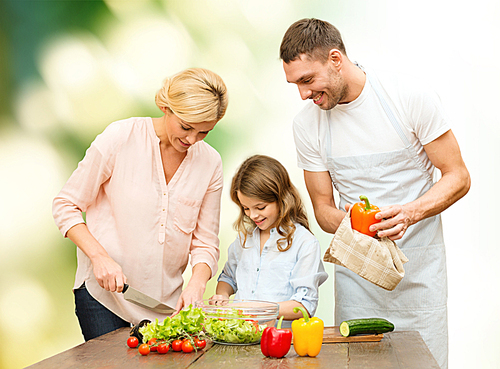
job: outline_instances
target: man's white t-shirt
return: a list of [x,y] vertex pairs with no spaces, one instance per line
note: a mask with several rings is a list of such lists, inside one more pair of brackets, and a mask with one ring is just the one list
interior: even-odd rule
[[[331,157],[345,157],[388,152],[403,149],[405,145],[390,122],[368,78],[361,93],[353,102],[338,105],[330,110],[322,110],[311,101],[302,109],[294,119],[293,128],[299,168],[313,172],[327,171],[327,135],[331,134]],[[420,159],[432,178],[434,167],[422,147],[439,137],[450,129],[442,111],[440,99],[435,93],[424,88],[418,83],[407,78],[375,73],[367,69],[370,76],[377,79],[382,87],[381,93],[400,123],[402,129],[408,140],[414,147]]]

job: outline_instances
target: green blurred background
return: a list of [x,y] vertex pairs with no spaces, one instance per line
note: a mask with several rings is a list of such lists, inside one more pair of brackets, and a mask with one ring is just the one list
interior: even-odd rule
[[[247,156],[261,152],[279,159],[287,168],[306,201],[314,232],[326,251],[331,237],[317,227],[300,171],[296,166],[291,121],[303,104],[295,87],[286,83],[278,53],[281,38],[290,24],[306,16],[328,20],[342,31],[350,58],[370,67],[414,75],[427,80],[440,95],[474,182],[469,194],[443,214],[448,257],[450,346],[450,368],[495,368],[500,360],[498,332],[500,310],[498,261],[500,254],[495,230],[498,218],[494,196],[499,180],[499,116],[496,108],[500,100],[498,55],[500,5],[492,0],[479,0],[471,4],[426,0],[418,2],[351,0],[305,2],[297,0],[175,0],[43,1],[1,0],[0,7],[0,368],[22,368],[82,343],[71,292],[76,265],[75,246],[60,235],[51,216],[51,202],[83,156],[91,141],[111,122],[132,116],[161,116],[153,98],[165,77],[188,67],[206,67],[221,75],[229,88],[230,102],[227,114],[206,140],[222,154],[225,173],[225,188],[222,207],[220,268],[226,259],[228,246],[235,236],[232,226],[237,210],[228,197],[228,186],[235,169]],[[320,304],[317,314],[329,325],[333,325],[333,266],[326,264],[330,279],[320,288]],[[214,279],[207,286],[206,298],[215,292]]]

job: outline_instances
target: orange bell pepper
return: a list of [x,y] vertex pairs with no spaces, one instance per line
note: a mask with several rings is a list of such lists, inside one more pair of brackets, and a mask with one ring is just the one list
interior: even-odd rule
[[370,226],[381,221],[381,220],[375,218],[376,213],[380,212],[379,208],[375,205],[371,204],[366,196],[360,196],[360,200],[365,201],[356,203],[352,206],[351,213],[351,224],[352,228],[362,233],[371,237],[375,237],[376,233],[369,230]]

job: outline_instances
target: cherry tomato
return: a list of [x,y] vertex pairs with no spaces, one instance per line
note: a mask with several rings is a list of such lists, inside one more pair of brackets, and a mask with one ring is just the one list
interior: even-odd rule
[[194,349],[194,348],[190,340],[189,339],[185,339],[182,343],[182,351],[185,353],[189,353],[193,351]]
[[138,338],[136,337],[130,337],[127,339],[127,343],[128,347],[132,348],[136,348],[138,346],[139,342]]
[[180,340],[175,340],[171,342],[172,349],[173,351],[177,351],[178,352],[182,350],[182,347],[183,341],[179,339]]
[[152,352],[156,352],[157,350],[157,340],[156,338],[152,338],[148,341],[148,345],[150,346],[150,351]]
[[170,345],[167,343],[160,343],[157,348],[157,352],[160,354],[164,354],[168,352],[170,348]]
[[145,356],[149,354],[150,352],[150,348],[148,344],[141,344],[138,350],[141,355]]
[[197,348],[202,349],[206,347],[206,340],[201,340],[195,337],[194,340],[194,342]]

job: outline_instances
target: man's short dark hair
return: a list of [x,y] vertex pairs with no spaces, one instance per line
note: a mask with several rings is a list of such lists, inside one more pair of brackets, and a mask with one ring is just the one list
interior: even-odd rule
[[346,55],[345,47],[340,33],[337,28],[328,22],[312,18],[305,18],[294,23],[289,27],[284,36],[280,48],[280,57],[286,64],[300,57],[301,54],[305,54],[309,57],[315,59],[325,62],[331,49],[337,49]]

